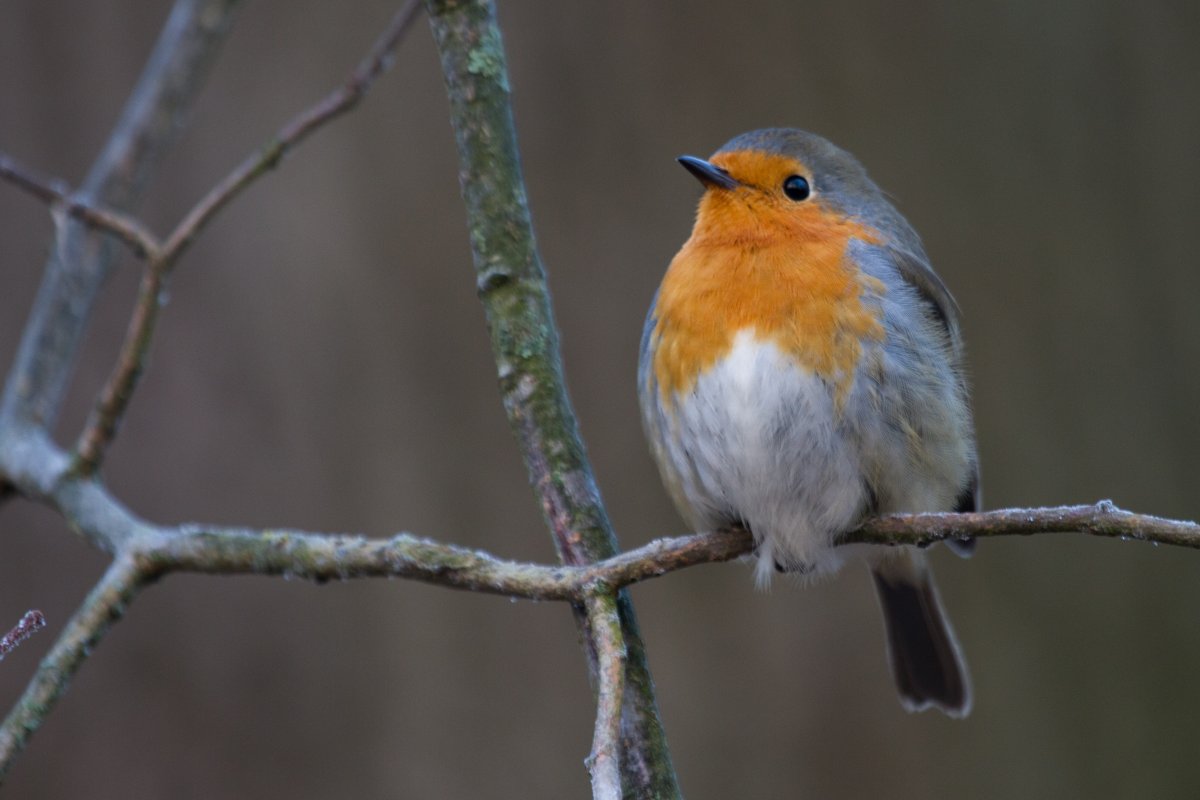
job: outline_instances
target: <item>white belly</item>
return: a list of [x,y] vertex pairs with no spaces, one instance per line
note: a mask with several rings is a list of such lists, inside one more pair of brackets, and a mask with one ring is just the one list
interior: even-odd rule
[[749,331],[739,333],[729,354],[698,379],[692,390],[679,398],[673,414],[655,407],[644,409],[658,456],[682,510],[696,528],[707,529],[739,521],[751,530],[759,543],[757,576],[760,582],[768,580],[777,563],[784,568],[815,573],[834,571],[842,562],[833,549],[834,537],[857,524],[868,508],[869,494],[855,437],[847,434],[828,385],[789,359],[772,343],[757,340]]

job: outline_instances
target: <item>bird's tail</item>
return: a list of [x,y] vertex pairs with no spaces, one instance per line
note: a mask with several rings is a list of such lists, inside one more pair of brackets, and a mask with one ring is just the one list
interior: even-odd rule
[[898,548],[888,558],[872,565],[872,572],[884,618],[891,666],[902,704],[911,711],[919,711],[934,706],[955,719],[967,716],[971,706],[971,688],[966,666],[956,639],[942,608],[934,582],[923,553],[907,548]]

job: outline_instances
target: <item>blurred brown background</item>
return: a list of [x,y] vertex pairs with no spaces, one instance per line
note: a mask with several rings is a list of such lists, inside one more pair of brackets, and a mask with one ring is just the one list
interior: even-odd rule
[[[573,396],[606,499],[625,547],[684,531],[661,489],[641,437],[633,380],[642,316],[667,261],[687,235],[698,188],[672,157],[710,152],[738,131],[775,124],[808,127],[856,152],[925,238],[931,257],[964,309],[989,507],[1097,501],[1178,517],[1200,517],[1200,282],[1194,232],[1200,212],[1200,15],[1197,4],[1100,0],[985,2],[507,3],[501,4],[529,194],[552,285]],[[471,270],[446,103],[429,31],[422,21],[403,46],[395,67],[354,115],[323,131],[222,215],[180,265],[149,370],[105,473],[115,492],[146,517],[387,534],[402,529],[527,560],[554,558],[504,419]],[[1200,790],[1200,554],[1075,536],[985,542],[972,562],[937,553],[940,583],[974,671],[977,707],[965,723],[901,710],[886,669],[880,621],[864,570],[804,591],[783,582],[761,595],[742,565],[695,568],[634,589],[679,775],[688,798],[1195,797]],[[383,580],[320,587],[275,579],[174,576],[145,593],[100,647],[12,773],[6,796],[37,798],[177,797],[584,797],[593,707],[568,610]],[[391,4],[260,1],[245,7],[184,137],[155,177],[142,217],[160,232],[284,120],[340,82],[393,12]],[[77,184],[107,135],[167,13],[165,1],[10,0],[0,7],[0,150]],[[7,708],[105,563],[51,512],[19,500],[0,506],[0,624],[40,606],[52,627],[0,665],[0,706]],[[7,370],[38,281],[52,226],[44,206],[0,185],[0,359]],[[104,295],[58,435],[69,442],[109,367],[132,303],[138,266],[128,257]]]

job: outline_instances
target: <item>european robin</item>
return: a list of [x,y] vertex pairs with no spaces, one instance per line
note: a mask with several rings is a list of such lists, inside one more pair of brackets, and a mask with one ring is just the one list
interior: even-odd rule
[[[704,185],[692,234],[669,265],[648,315],[640,350],[639,389],[644,426],[667,489],[687,522],[699,531],[740,524],[753,533],[759,584],[776,571],[815,576],[836,571],[848,557],[863,559],[872,573],[885,620],[890,662],[902,702],[911,711],[935,706],[955,718],[967,714],[971,703],[969,676],[922,551],[915,548],[836,544],[869,515],[892,512],[970,511],[978,507],[977,458],[956,302],[930,265],[918,236],[852,155],[814,134],[787,128],[742,133],[706,160],[687,155],[677,160]],[[971,540],[951,543],[963,555],[970,554]]]

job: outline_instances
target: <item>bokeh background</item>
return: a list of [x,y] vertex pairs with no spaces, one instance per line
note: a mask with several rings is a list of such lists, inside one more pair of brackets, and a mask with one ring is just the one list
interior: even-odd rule
[[[916,227],[965,312],[988,506],[1113,501],[1175,518],[1200,516],[1200,286],[1195,231],[1200,212],[1200,12],[1196,3],[1119,0],[956,2],[533,3],[500,4],[529,194],[561,328],[569,383],[608,506],[625,547],[684,530],[661,489],[641,436],[633,383],[642,316],[666,263],[688,232],[699,187],[672,160],[678,153],[706,154],[743,129],[783,124],[817,130],[859,155]],[[527,560],[554,558],[499,403],[481,310],[476,300],[443,85],[426,24],[415,26],[389,74],[354,115],[323,131],[225,212],[180,264],[149,371],[105,471],[113,490],[146,518],[390,534],[402,529]],[[969,563],[938,552],[939,582],[973,669],[977,706],[968,721],[904,713],[893,694],[873,592],[861,569],[805,591],[784,582],[757,594],[743,565],[696,567],[633,589],[682,786],[689,798],[1195,797],[1200,790],[1200,556],[1186,551],[1072,536],[986,542]],[[145,593],[95,653],[12,773],[6,795],[16,798],[215,797],[584,797],[593,708],[571,616],[562,605],[519,603],[393,580],[318,586],[276,579],[173,576]],[[246,6],[181,141],[159,171],[140,213],[163,232],[218,178],[287,119],[341,81],[394,11],[391,3],[260,0]],[[0,7],[0,151],[78,184],[108,133],[166,16],[165,1],[9,0]],[[40,606],[52,627],[0,664],[0,706],[8,707],[106,562],[48,510],[17,500],[0,506],[0,623]],[[0,185],[0,364],[10,364],[46,254],[52,225],[40,203]],[[58,434],[69,442],[110,365],[131,308],[139,266],[128,257],[104,293]]]

